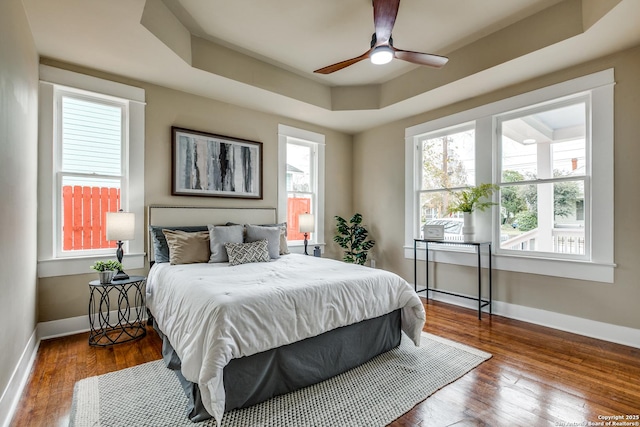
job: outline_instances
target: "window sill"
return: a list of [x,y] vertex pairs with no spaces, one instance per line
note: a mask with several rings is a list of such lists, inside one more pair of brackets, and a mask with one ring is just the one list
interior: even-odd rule
[[[542,274],[549,276],[608,283],[614,283],[614,272],[616,265],[612,263],[604,263],[576,260],[566,260],[543,258],[536,258],[513,255],[499,255],[493,254],[492,261],[492,269],[532,274]],[[475,267],[477,266],[477,256],[473,248],[435,248],[431,247],[429,251],[429,261]],[[413,259],[413,247],[404,246],[404,254],[406,259]],[[481,255],[483,268],[488,265],[488,256],[484,247]],[[425,248],[418,248],[417,253],[418,260],[425,261]]]
[[[114,259],[113,253],[111,256],[99,255],[70,258],[61,258],[42,260],[38,260],[38,278],[85,274],[94,271],[90,268],[96,260]],[[123,261],[124,270],[145,268],[145,253],[134,253],[132,254],[125,254]]]

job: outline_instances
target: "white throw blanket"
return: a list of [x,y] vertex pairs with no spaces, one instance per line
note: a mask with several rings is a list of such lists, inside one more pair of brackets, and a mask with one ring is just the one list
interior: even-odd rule
[[380,316],[401,308],[402,329],[418,346],[425,318],[423,305],[409,284],[394,273],[322,258],[291,254],[271,262],[247,264],[231,267],[226,263],[177,265],[157,264],[151,269],[147,282],[147,304],[160,328],[166,335],[182,361],[182,373],[187,380],[199,384],[204,407],[220,423],[226,405],[222,371],[231,359],[247,356],[315,336],[330,330]]

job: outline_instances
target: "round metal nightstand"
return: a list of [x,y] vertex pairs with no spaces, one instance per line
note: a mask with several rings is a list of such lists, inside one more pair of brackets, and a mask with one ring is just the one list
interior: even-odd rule
[[[89,345],[96,346],[107,346],[139,339],[146,335],[146,330],[143,318],[145,313],[144,288],[146,277],[142,276],[131,276],[129,279],[103,284],[98,280],[90,281],[89,286],[90,290],[89,309],[89,320],[90,326]],[[116,309],[112,314],[110,294],[113,290],[117,295]]]

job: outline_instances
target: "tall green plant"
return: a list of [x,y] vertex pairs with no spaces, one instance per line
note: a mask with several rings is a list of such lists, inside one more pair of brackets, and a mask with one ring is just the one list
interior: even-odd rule
[[364,266],[367,259],[368,252],[375,244],[375,240],[367,240],[368,232],[366,228],[361,225],[362,221],[362,215],[356,212],[348,222],[340,216],[335,216],[337,223],[337,227],[338,235],[334,236],[334,240],[341,248],[345,249],[345,253],[343,260],[348,263],[356,263]]

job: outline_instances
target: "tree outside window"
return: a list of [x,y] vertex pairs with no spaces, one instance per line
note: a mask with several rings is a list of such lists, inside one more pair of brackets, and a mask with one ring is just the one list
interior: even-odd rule
[[[420,228],[427,223],[449,218],[448,209],[450,194],[449,190],[474,185],[475,181],[475,157],[474,153],[475,145],[474,139],[475,135],[474,129],[466,125],[435,135],[428,135],[420,141],[421,155],[421,189],[419,197],[420,207]],[[456,227],[449,227],[453,230]]]

